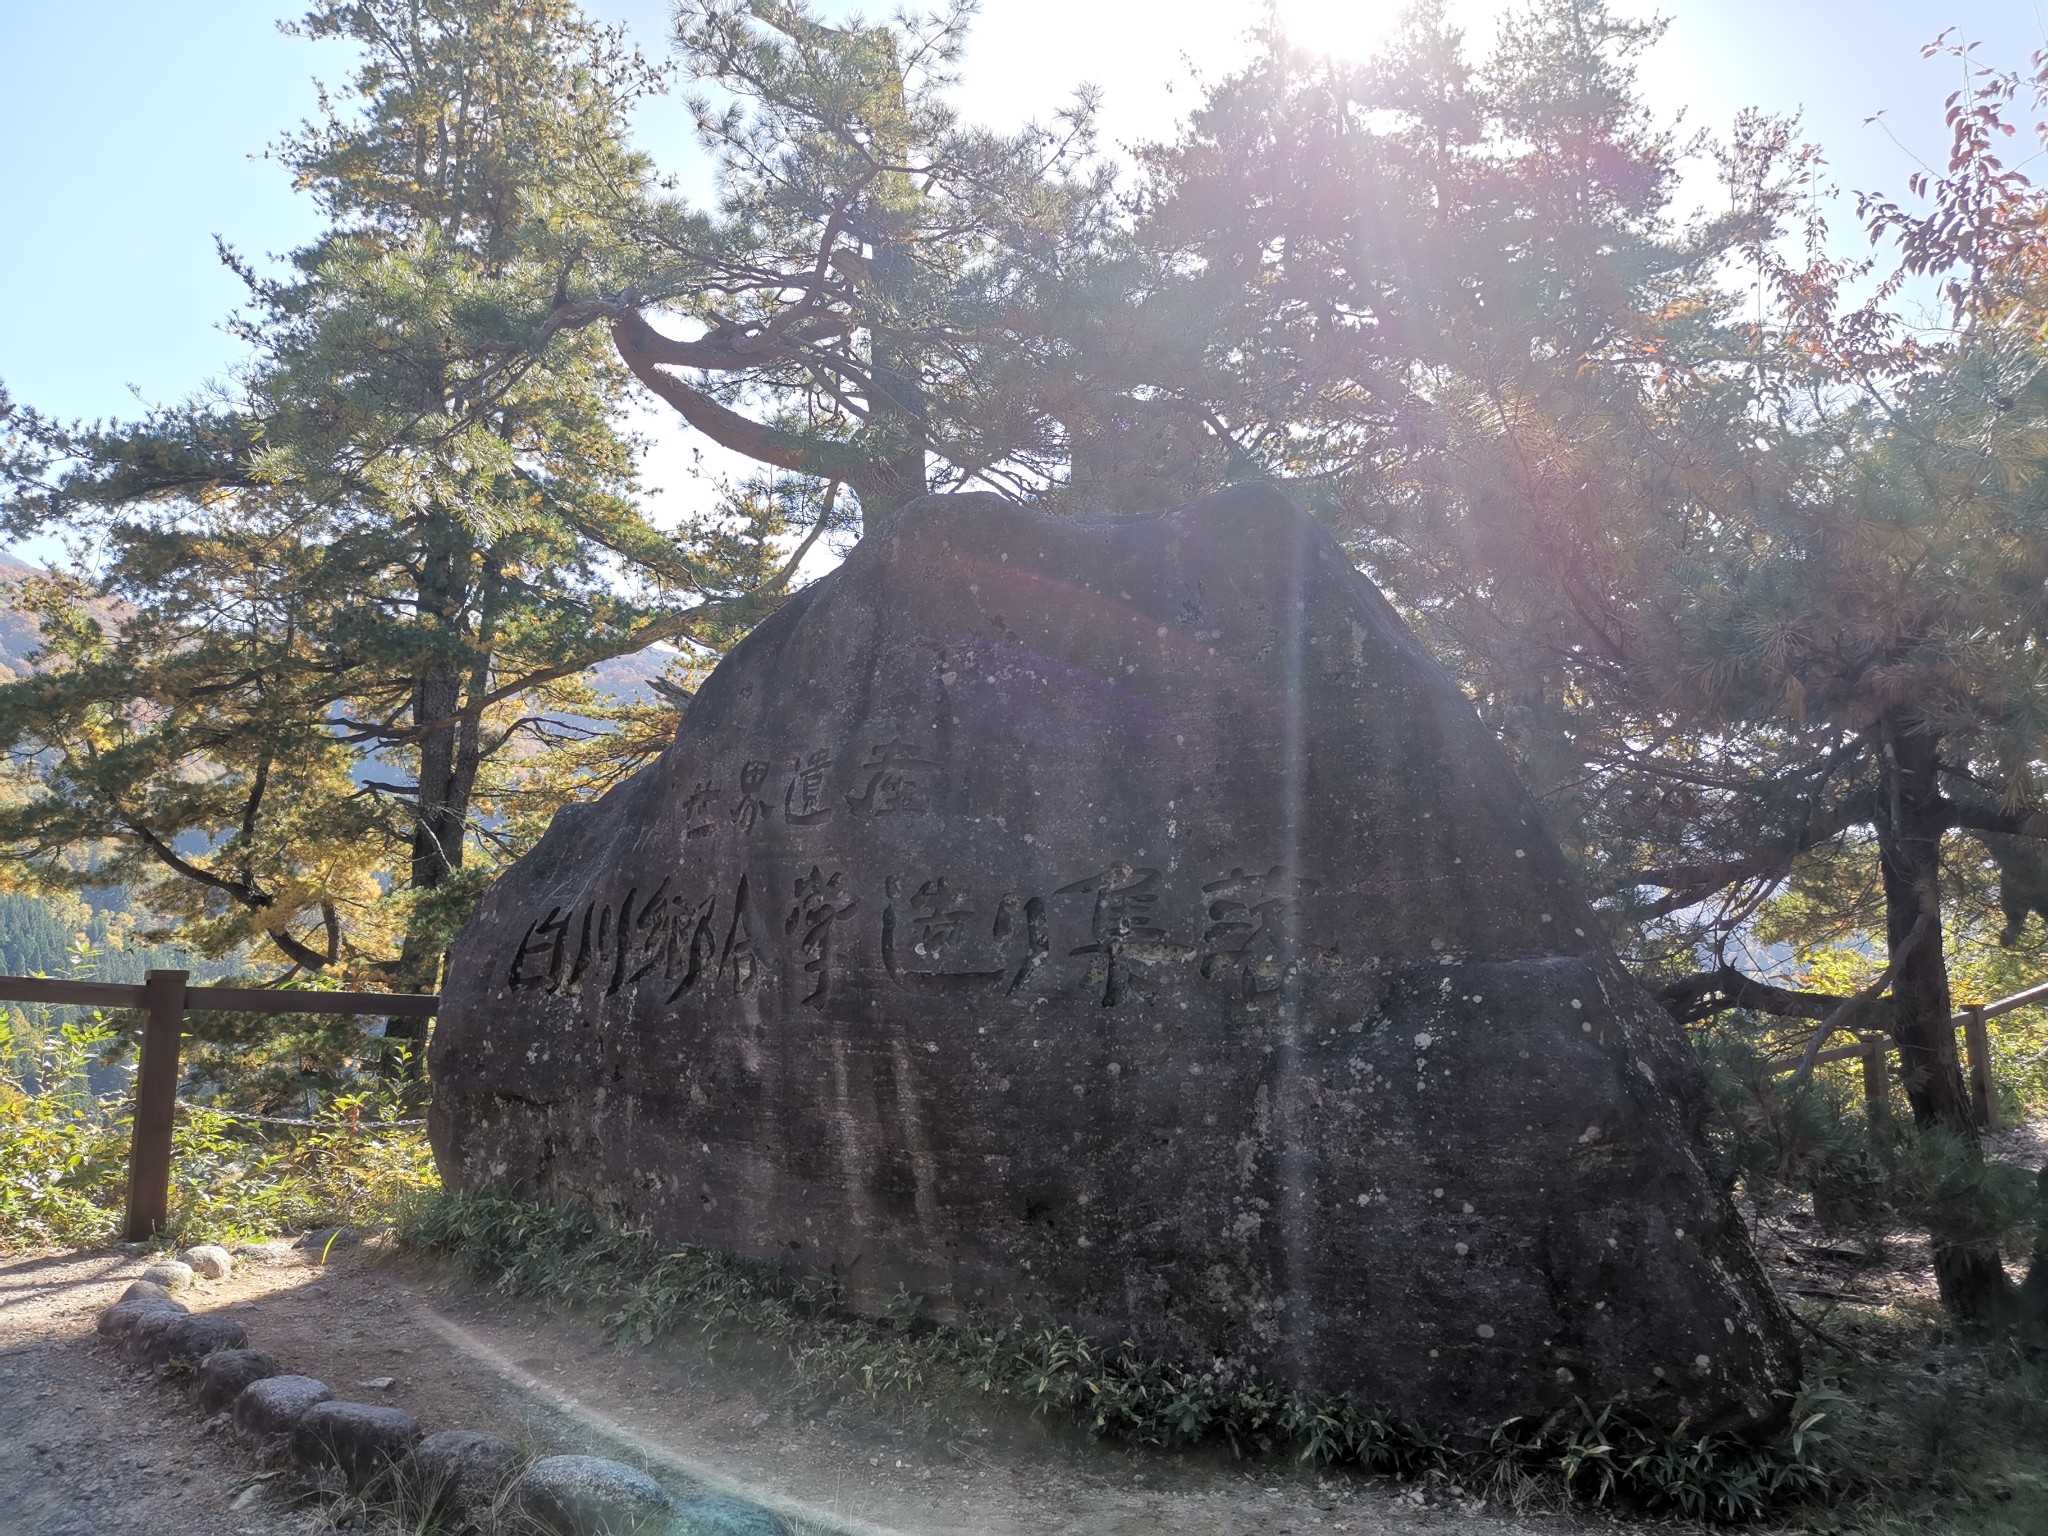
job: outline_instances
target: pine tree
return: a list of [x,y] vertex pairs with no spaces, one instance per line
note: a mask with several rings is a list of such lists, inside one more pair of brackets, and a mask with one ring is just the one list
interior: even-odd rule
[[[1180,390],[1199,399],[1232,450],[1209,473],[1275,473],[1312,501],[1431,637],[1509,744],[1613,915],[1618,939],[1684,1018],[1736,1006],[1816,1022],[1846,998],[1771,984],[1730,961],[1730,944],[1796,906],[1843,938],[1864,932],[1899,960],[1887,1007],[1916,1120],[1967,1141],[1975,1135],[1950,1021],[1941,879],[1946,834],[1969,829],[2013,839],[2048,831],[2036,799],[2043,745],[2040,343],[2017,293],[2040,274],[2041,202],[1993,153],[2014,81],[1991,79],[1952,106],[1958,152],[1926,218],[1873,209],[1919,270],[1952,269],[1964,326],[1953,348],[1913,340],[1876,300],[1850,307],[1841,296],[1865,266],[1827,258],[1803,197],[1822,165],[1788,123],[1746,114],[1722,154],[1728,209],[1683,229],[1669,215],[1678,148],[1638,104],[1630,60],[1655,35],[1590,0],[1546,0],[1507,28],[1492,58],[1471,68],[1440,9],[1422,8],[1387,59],[1358,69],[1306,63],[1277,46],[1210,97],[1182,142],[1158,153],[1148,239],[1183,277]],[[1937,1235],[1937,1267],[1949,1305],[1973,1322],[2009,1311],[2013,1293],[1986,1232],[1960,1219]],[[1809,242],[1803,258],[1779,255],[1786,235]]]
[[[1002,135],[962,125],[945,97],[973,7],[963,1],[937,17],[833,28],[797,0],[700,0],[679,8],[675,43],[691,75],[723,94],[695,101],[701,143],[718,168],[719,198],[709,211],[658,201],[630,229],[641,264],[622,284],[598,262],[580,267],[542,335],[605,323],[624,364],[692,429],[724,449],[824,488],[846,487],[868,531],[908,501],[933,490],[972,486],[1025,497],[1065,478],[1073,369],[1063,361],[1074,329],[1089,322],[1068,298],[1110,244],[1109,171],[1093,158],[1086,99],[1045,127]],[[682,340],[656,325],[695,324],[698,335]]]
[[100,554],[95,570],[28,584],[46,640],[37,675],[0,688],[0,738],[40,766],[33,794],[0,813],[0,834],[49,884],[125,883],[205,949],[431,990],[450,934],[489,868],[567,796],[601,787],[660,745],[672,707],[621,708],[594,692],[583,670],[667,637],[721,644],[770,607],[790,572],[778,553],[790,499],[738,505],[750,517],[678,539],[651,526],[637,503],[633,444],[618,423],[626,375],[599,341],[568,334],[529,348],[569,269],[607,262],[623,212],[648,196],[652,171],[625,143],[626,111],[660,79],[616,34],[585,22],[567,0],[321,0],[296,31],[351,44],[359,60],[348,91],[276,153],[329,220],[325,233],[272,278],[223,253],[247,281],[250,304],[236,322],[252,361],[234,386],[136,422],[66,428],[16,408],[11,418],[9,531],[67,536]]

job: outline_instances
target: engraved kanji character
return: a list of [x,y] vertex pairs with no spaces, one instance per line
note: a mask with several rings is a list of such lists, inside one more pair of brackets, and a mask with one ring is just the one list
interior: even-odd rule
[[[630,888],[618,904],[615,915],[609,906],[601,909],[595,942],[590,951],[589,962],[596,967],[596,974],[605,975],[605,995],[616,994],[626,981],[631,949],[631,932],[637,888]],[[580,949],[571,980],[572,984],[582,973],[586,964],[586,954]]]
[[1009,977],[1004,996],[1013,996],[1044,962],[1050,947],[1046,904],[1043,898],[1009,891],[1001,899],[995,916],[993,935],[999,951],[1005,958],[1004,975]]
[[1091,915],[1092,942],[1071,949],[1070,955],[1092,957],[1083,985],[1091,989],[1100,986],[1102,1006],[1115,1006],[1135,992],[1142,1000],[1146,994],[1136,987],[1131,966],[1147,966],[1192,954],[1192,946],[1175,942],[1164,929],[1151,922],[1159,873],[1156,869],[1137,869],[1120,861],[1100,873],[1060,888],[1055,895],[1093,894],[1095,898]]
[[1203,887],[1208,921],[1201,936],[1201,975],[1208,980],[1221,980],[1249,1003],[1259,994],[1280,990],[1287,976],[1306,959],[1327,957],[1331,952],[1311,942],[1302,931],[1305,900],[1318,888],[1319,882],[1292,875],[1278,864],[1263,873],[1249,873],[1239,867]]
[[831,753],[825,749],[819,749],[792,760],[792,776],[785,794],[785,820],[791,825],[814,825],[828,820],[834,812],[824,802],[824,785],[831,763]]
[[560,978],[571,913],[559,907],[551,907],[545,916],[530,923],[514,953],[509,970],[508,983],[511,988],[538,987],[554,990]]
[[975,915],[972,907],[966,904],[970,894],[963,889],[956,892],[951,881],[942,876],[924,882],[911,898],[913,952],[935,962],[939,961],[946,946],[959,937],[967,921]]
[[763,760],[749,760],[743,763],[740,776],[741,798],[730,810],[730,819],[741,827],[742,831],[750,831],[759,818],[770,813],[772,809],[768,802],[759,798],[759,792],[766,783],[773,766],[771,762]]
[[[630,944],[644,958],[624,978],[624,984],[636,984],[666,961],[670,938],[671,910],[674,900],[668,893],[668,879],[664,878],[634,916],[633,926],[637,931],[637,939]],[[622,931],[621,942],[627,942]]]
[[733,915],[719,959],[718,975],[725,979],[734,995],[748,995],[758,984],[761,963],[750,903],[748,877],[742,873],[735,892]]
[[856,899],[844,890],[843,876],[839,871],[825,877],[816,865],[806,875],[796,878],[793,888],[794,902],[785,921],[785,934],[800,935],[799,946],[805,957],[804,970],[818,978],[803,1002],[821,1007],[830,987],[834,925],[859,905]]
[[617,952],[623,952],[622,935],[614,932],[612,906],[608,903],[585,908],[579,928],[575,955],[564,984],[564,990],[573,989],[593,967],[597,974],[603,974]]
[[896,812],[913,813],[930,810],[930,773],[938,765],[932,760],[918,756],[915,748],[899,740],[872,747],[862,769],[869,777],[861,795],[847,794],[846,801],[855,814],[880,815]]
[[893,874],[884,883],[889,900],[882,917],[882,955],[886,972],[900,985],[999,980],[1007,971],[999,956],[990,956],[986,939],[966,941],[975,915],[968,891],[943,876],[925,880],[907,900],[903,895],[903,880]]
[[680,972],[680,978],[665,1000],[672,1003],[710,974],[707,967],[719,952],[713,922],[717,899],[713,894],[692,906],[678,905],[670,923],[670,934],[664,955],[664,977]]
[[708,835],[714,831],[718,815],[717,794],[712,783],[708,781],[700,781],[683,805],[683,815],[686,840]]
[[[712,924],[717,897],[713,896],[694,901],[668,892],[666,878],[639,911],[637,949],[642,962],[622,979],[627,983],[636,983],[658,971],[664,980],[681,975],[678,985],[668,994],[667,1001],[673,1001],[705,976],[707,962],[718,952]],[[622,942],[625,926],[623,910],[620,928]],[[607,991],[617,991],[616,981]]]

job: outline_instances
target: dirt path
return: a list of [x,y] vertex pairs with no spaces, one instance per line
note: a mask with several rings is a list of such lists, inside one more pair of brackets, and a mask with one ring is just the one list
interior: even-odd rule
[[[1139,1455],[1053,1440],[1001,1448],[929,1445],[839,1411],[803,1418],[729,1381],[714,1384],[651,1351],[615,1352],[586,1329],[486,1298],[428,1268],[357,1247],[320,1255],[276,1247],[242,1259],[233,1278],[184,1294],[191,1309],[228,1313],[290,1370],[325,1379],[339,1396],[406,1407],[428,1428],[492,1430],[541,1453],[578,1449],[638,1463],[678,1492],[700,1483],[766,1502],[813,1531],[941,1536],[1295,1536],[1338,1531],[1387,1536],[1556,1536],[1583,1528],[1576,1520],[1488,1515],[1472,1504],[1264,1462],[1248,1470],[1217,1458]],[[93,1338],[93,1320],[143,1268],[142,1259],[100,1252],[0,1260],[0,1534],[13,1536],[291,1536],[329,1528],[322,1510],[288,1507],[284,1477],[253,1485],[250,1455],[191,1414],[179,1389],[157,1383]]]

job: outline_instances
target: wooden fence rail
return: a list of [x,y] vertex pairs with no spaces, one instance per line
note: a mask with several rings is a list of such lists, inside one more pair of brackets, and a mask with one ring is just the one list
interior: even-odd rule
[[188,971],[150,970],[141,984],[87,982],[35,977],[0,976],[0,1001],[141,1009],[145,1017],[135,1084],[135,1110],[131,1142],[125,1236],[129,1241],[149,1238],[162,1229],[168,1214],[172,1132],[186,1012],[320,1013],[422,1018],[436,1014],[440,998],[430,994],[304,991],[280,988],[188,987]]
[[[1969,1005],[1952,1017],[1950,1027],[1962,1029],[1976,1119],[1981,1129],[1994,1130],[1999,1126],[1986,1021],[2026,1006],[2048,1003],[2048,981],[1988,1003]],[[1858,1059],[1863,1061],[1866,1106],[1874,1116],[1888,1112],[1890,1076],[1889,1052],[1896,1046],[1887,1034],[1876,1032],[1862,1035],[1854,1045],[1822,1050],[1811,1059],[1814,1065]],[[1779,1075],[1799,1072],[1803,1058],[1795,1057],[1775,1063]]]

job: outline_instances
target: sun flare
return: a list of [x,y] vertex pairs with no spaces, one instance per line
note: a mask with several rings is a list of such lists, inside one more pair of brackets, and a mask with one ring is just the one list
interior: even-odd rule
[[1360,59],[1370,56],[1396,31],[1407,0],[1276,0],[1272,11],[1284,34],[1296,45],[1311,52],[1339,58]]

